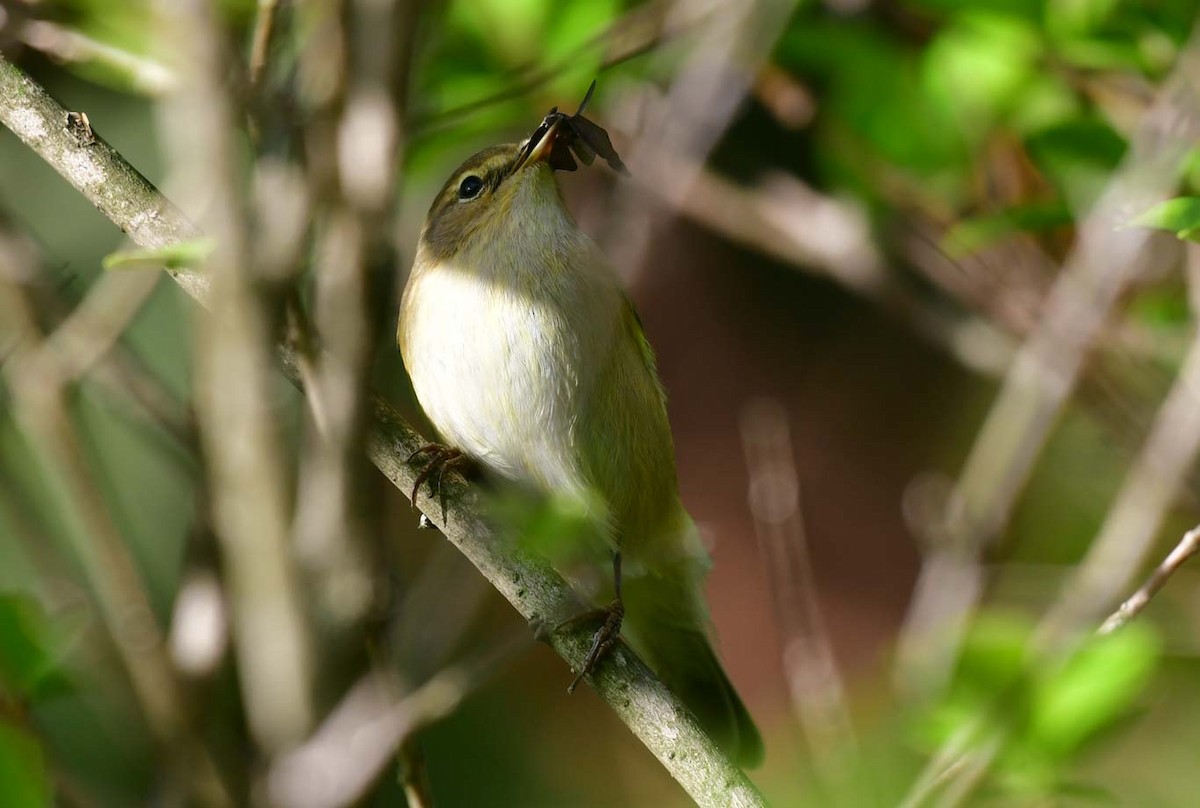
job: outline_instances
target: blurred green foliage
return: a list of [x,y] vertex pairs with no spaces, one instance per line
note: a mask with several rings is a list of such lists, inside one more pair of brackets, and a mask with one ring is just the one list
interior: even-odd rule
[[1129,716],[1151,682],[1162,647],[1154,629],[1135,624],[1130,630],[1089,639],[1063,659],[1036,655],[1034,626],[1022,617],[995,611],[978,619],[966,636],[953,680],[938,703],[921,715],[916,727],[931,753],[948,745],[985,748],[995,757],[995,784],[1009,799],[1060,794],[1075,787],[1071,765],[1088,746]]
[[23,594],[0,595],[0,685],[10,698],[25,700],[50,695],[67,687],[68,679],[61,668],[63,639],[60,632],[55,630],[34,600]]

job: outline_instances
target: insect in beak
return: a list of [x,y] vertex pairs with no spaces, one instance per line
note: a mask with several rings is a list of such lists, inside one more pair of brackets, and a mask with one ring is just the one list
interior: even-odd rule
[[576,157],[586,165],[591,165],[597,155],[603,158],[611,168],[623,174],[629,173],[614,148],[606,130],[582,115],[595,89],[594,80],[578,110],[574,115],[568,115],[552,108],[528,140],[510,172],[510,175],[533,162],[544,161],[554,170],[573,171],[577,169]]

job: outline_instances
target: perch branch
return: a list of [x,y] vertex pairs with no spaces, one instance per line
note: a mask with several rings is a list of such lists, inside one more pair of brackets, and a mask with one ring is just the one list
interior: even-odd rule
[[[64,127],[67,113],[42,87],[0,56],[0,120],[142,247],[158,248],[196,237],[197,231],[160,192],[99,137],[86,145]],[[764,801],[754,785],[717,747],[675,696],[627,646],[619,644],[588,679],[598,694],[700,806],[762,806]],[[422,493],[416,503],[528,622],[545,622],[580,611],[579,600],[564,579],[544,560],[507,543],[483,517],[477,491],[460,484],[448,483],[445,519],[438,501]],[[372,419],[367,442],[368,457],[401,492],[411,490],[417,472],[406,459],[425,442],[384,399],[371,396]],[[548,640],[555,651],[576,668],[582,663],[591,641],[587,625],[556,633]],[[192,273],[168,270],[177,283],[203,305],[208,299],[208,281]],[[294,358],[285,348],[280,351],[284,372],[293,382],[297,380]]]

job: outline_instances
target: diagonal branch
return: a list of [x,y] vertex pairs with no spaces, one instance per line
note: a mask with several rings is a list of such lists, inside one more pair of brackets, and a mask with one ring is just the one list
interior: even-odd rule
[[[27,75],[0,56],[0,120],[139,245],[155,249],[197,237],[197,229],[142,176],[100,137],[83,139],[65,126],[67,111]],[[764,802],[754,785],[715,745],[676,696],[626,647],[619,644],[588,679],[598,694],[700,806],[760,806]],[[543,623],[580,611],[580,603],[571,588],[546,561],[512,545],[483,518],[477,492],[465,485],[448,483],[445,516],[438,502],[423,493],[415,502],[528,622]],[[402,491],[411,490],[416,474],[406,459],[424,442],[385,400],[372,395],[367,452],[372,462]],[[554,633],[548,643],[574,667],[581,665],[591,640],[587,625],[576,629]],[[185,271],[167,270],[176,282],[202,305],[209,299],[207,279]],[[299,381],[293,354],[286,349],[279,350],[284,372],[293,382]]]

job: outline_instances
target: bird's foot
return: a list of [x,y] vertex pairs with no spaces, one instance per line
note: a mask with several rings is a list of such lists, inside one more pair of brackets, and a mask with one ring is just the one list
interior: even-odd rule
[[556,627],[556,631],[582,621],[603,620],[600,627],[593,636],[592,644],[578,674],[567,689],[568,694],[573,693],[581,681],[592,672],[597,664],[618,640],[625,612],[622,601],[618,598],[604,608],[591,610],[567,619]]
[[423,455],[428,457],[423,468],[416,478],[410,496],[415,507],[418,493],[422,485],[428,481],[431,496],[438,497],[441,507],[444,522],[446,518],[446,498],[443,483],[446,471],[455,471],[465,477],[475,469],[474,461],[459,450],[441,444],[431,443],[415,451],[408,457],[407,462],[411,463]]

